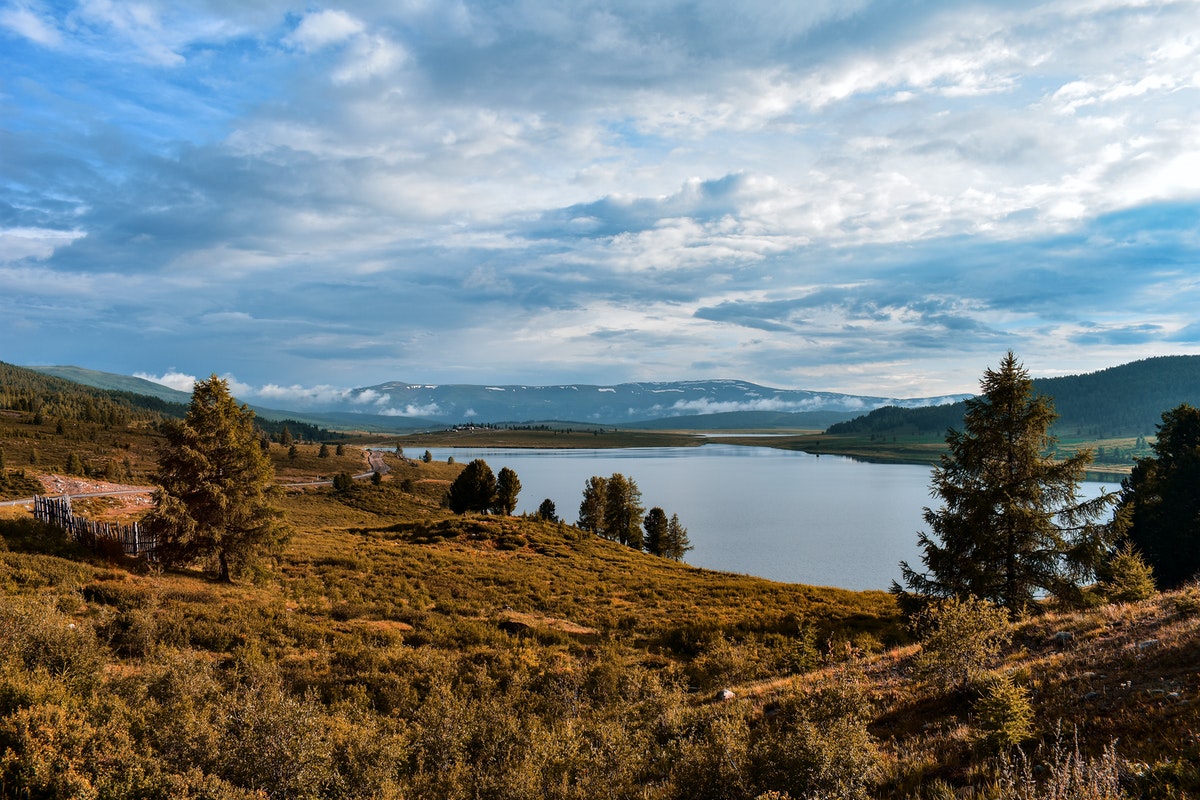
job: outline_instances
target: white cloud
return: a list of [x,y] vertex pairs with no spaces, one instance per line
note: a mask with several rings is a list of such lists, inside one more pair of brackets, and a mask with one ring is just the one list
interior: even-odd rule
[[364,23],[344,11],[334,10],[323,10],[306,14],[297,27],[287,38],[287,42],[300,49],[311,52],[344,42],[365,30]]
[[348,53],[344,62],[332,73],[332,79],[335,84],[347,84],[363,81],[388,74],[407,60],[407,54],[404,48],[378,36],[360,37]]
[[[424,405],[409,404],[401,408],[385,408],[378,413],[383,416],[396,417],[435,417],[443,414],[442,410],[437,403],[431,403]],[[473,412],[468,411],[467,416],[473,415]]]
[[0,10],[0,26],[8,29],[36,43],[47,47],[56,48],[62,45],[62,36],[53,22],[36,14],[28,7],[18,5]]
[[0,228],[0,263],[10,263],[29,258],[44,260],[53,255],[55,251],[85,236],[85,232],[77,230],[68,231],[40,228]]
[[196,376],[185,374],[171,369],[161,375],[156,375],[140,372],[134,372],[132,376],[138,378],[162,385],[172,389],[189,393],[193,391],[194,386],[197,381]]

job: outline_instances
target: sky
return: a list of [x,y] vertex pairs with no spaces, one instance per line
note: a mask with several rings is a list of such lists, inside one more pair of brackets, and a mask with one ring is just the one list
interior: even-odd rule
[[1035,377],[1083,373],[1155,355],[1200,353],[1200,2],[1089,0],[975,2],[687,0],[289,2],[225,0],[159,2],[0,0],[0,360],[23,365],[70,364],[188,387],[192,376],[226,375],[246,401],[312,397],[390,381],[524,385],[731,378],[780,387],[911,398],[975,390],[982,373],[1012,349]]

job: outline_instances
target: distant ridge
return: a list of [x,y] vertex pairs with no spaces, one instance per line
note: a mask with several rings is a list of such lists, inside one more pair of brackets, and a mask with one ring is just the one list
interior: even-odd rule
[[28,366],[27,369],[83,385],[106,390],[119,391],[158,398],[168,402],[188,404],[191,398],[191,393],[181,391],[141,378],[98,371],[75,366],[54,365],[56,366]]
[[[1109,438],[1153,435],[1163,413],[1183,403],[1200,406],[1200,355],[1154,357],[1082,375],[1034,379],[1036,392],[1052,397],[1059,417],[1054,429],[1056,435],[1090,438]],[[885,407],[828,428],[830,434],[942,434],[950,427],[961,428],[965,404],[959,402],[934,408],[909,408]]]
[[[529,385],[413,384],[395,381],[349,390],[335,400],[284,410],[251,406],[262,419],[274,420],[292,419],[331,428],[386,432],[477,422],[522,424],[550,420],[603,426],[685,430],[826,429],[831,433],[942,434],[949,427],[961,426],[965,395],[918,398],[889,398],[804,390],[778,389],[738,380],[627,383],[609,386],[587,384]],[[1200,355],[1149,358],[1083,375],[1034,380],[1036,390],[1053,397],[1059,416],[1057,435],[1096,438],[1153,434],[1162,412],[1185,402],[1200,406]],[[187,403],[191,395],[143,379],[68,366],[29,368],[86,386],[153,397],[166,402]]]
[[[476,421],[499,422],[521,422],[529,420],[565,420],[624,427],[661,420],[667,428],[695,424],[701,429],[712,428],[711,415],[756,412],[782,414],[833,412],[841,417],[825,418],[824,423],[886,405],[917,407],[952,402],[966,395],[920,398],[888,398],[818,391],[779,389],[739,380],[708,380],[696,381],[626,383],[608,386],[589,384],[532,385],[417,384],[389,382],[353,390],[348,402],[362,410],[386,415],[417,416],[452,423]],[[779,423],[794,428],[799,420],[791,418]]]

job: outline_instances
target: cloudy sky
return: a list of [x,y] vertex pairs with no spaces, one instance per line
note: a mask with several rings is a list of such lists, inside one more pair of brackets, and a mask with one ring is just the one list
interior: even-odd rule
[[1036,376],[1084,372],[1154,355],[1200,352],[1200,3],[1099,0],[1004,2],[637,0],[343,2],[325,5],[264,0],[0,2],[0,360],[21,364],[68,364],[170,380],[213,372],[235,378],[247,399],[385,382],[547,383],[736,378],[782,387],[910,397],[974,390],[981,372],[1012,348]]

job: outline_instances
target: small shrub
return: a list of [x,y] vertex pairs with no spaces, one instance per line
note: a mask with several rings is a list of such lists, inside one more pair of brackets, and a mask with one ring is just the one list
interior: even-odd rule
[[956,599],[952,598],[939,602],[917,616],[915,627],[926,631],[922,641],[922,649],[914,663],[918,676],[931,681],[939,681],[962,690],[994,663],[1001,648],[1010,641],[1012,634],[1005,610],[979,598]]
[[1007,749],[1031,738],[1033,731],[1033,712],[1028,692],[1024,687],[1017,685],[1011,677],[1004,673],[992,672],[981,681],[981,694],[975,704],[975,723],[980,738],[987,744],[998,749]]
[[1175,612],[1182,617],[1191,617],[1200,614],[1200,587],[1196,584],[1191,584],[1176,595],[1173,601]]

